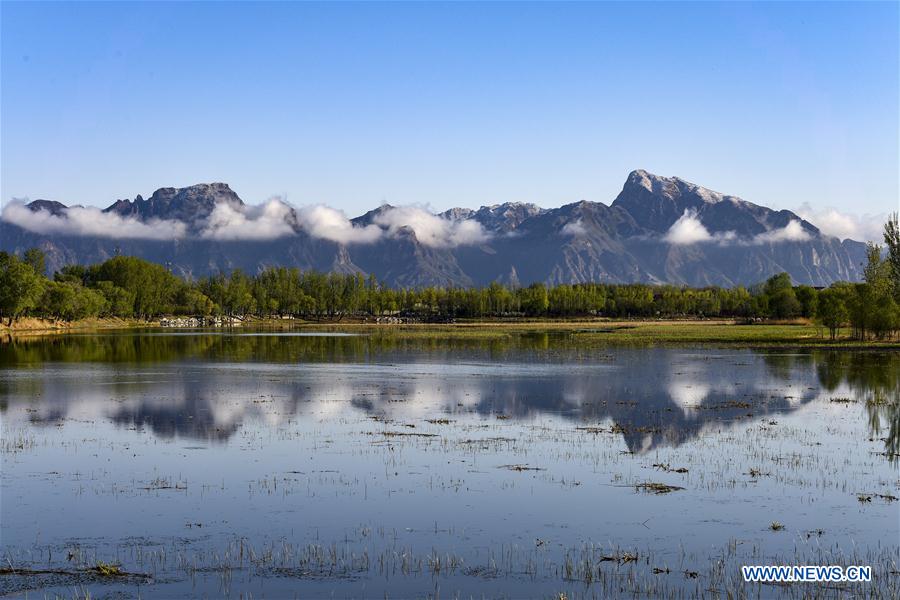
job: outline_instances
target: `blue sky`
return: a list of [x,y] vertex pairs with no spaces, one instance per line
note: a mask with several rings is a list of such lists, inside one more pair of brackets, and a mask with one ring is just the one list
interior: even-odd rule
[[158,187],[225,180],[250,204],[281,194],[294,204],[326,203],[355,215],[381,203],[430,205],[433,209],[523,200],[550,207],[583,199],[611,203],[632,168],[673,175],[762,204],[789,209],[805,203],[859,213],[895,211],[898,203],[898,3],[630,4],[254,4],[2,3],[2,162],[0,194],[4,202],[23,196],[105,206],[117,198],[151,194]]

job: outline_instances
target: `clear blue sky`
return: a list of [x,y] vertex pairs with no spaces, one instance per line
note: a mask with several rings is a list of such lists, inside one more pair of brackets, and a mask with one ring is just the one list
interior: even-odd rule
[[151,194],[155,188],[225,180],[250,204],[284,193],[293,204],[327,203],[354,215],[385,201],[395,204],[426,203],[436,209],[519,200],[552,206],[584,199],[610,203],[633,168],[676,176],[765,205],[792,208],[804,202],[856,212],[895,211],[898,201],[898,3],[632,4],[252,4],[2,3],[2,199],[29,197],[105,206],[117,198]]

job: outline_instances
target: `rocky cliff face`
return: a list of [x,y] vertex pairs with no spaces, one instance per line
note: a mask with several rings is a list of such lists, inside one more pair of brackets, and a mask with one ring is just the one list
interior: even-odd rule
[[139,195],[133,201],[119,200],[104,210],[125,217],[136,217],[142,220],[158,219],[167,220],[178,220],[189,224],[206,219],[220,203],[239,210],[244,204],[237,194],[225,183],[212,183],[195,185],[185,188],[161,188],[156,191],[146,200]]
[[100,262],[118,253],[138,256],[167,265],[180,275],[197,276],[238,267],[252,273],[272,264],[327,271],[370,273],[391,285],[481,285],[496,281],[510,283],[641,282],[695,285],[750,285],[784,270],[798,283],[826,285],[838,280],[859,280],[865,255],[863,243],[829,237],[790,211],[774,210],[707,189],[675,177],[661,177],[639,170],[632,172],[611,205],[583,201],[548,210],[532,204],[508,203],[474,209],[455,208],[435,216],[424,211],[383,206],[350,221],[335,211],[313,214],[273,201],[263,207],[249,207],[223,182],[157,190],[147,199],[119,200],[103,211],[40,200],[25,206],[8,206],[0,223],[0,250],[19,252],[35,245],[45,250],[51,270],[66,264]]

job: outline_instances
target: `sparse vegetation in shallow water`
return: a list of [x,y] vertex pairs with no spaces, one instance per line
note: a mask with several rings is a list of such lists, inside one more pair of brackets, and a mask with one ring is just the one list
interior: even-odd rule
[[378,435],[381,435],[388,438],[397,437],[407,437],[430,438],[434,438],[439,437],[438,434],[428,433],[413,432],[393,431],[383,431],[375,433]]
[[187,483],[183,482],[176,482],[171,478],[157,477],[142,487],[142,489],[147,491],[162,490],[172,490],[183,491],[187,490]]
[[526,464],[511,464],[507,465],[502,465],[497,468],[520,472],[527,471],[540,471],[544,470],[543,468],[530,466]]
[[659,482],[644,482],[633,485],[636,490],[661,495],[685,489],[685,488],[679,486],[661,483]]
[[766,476],[770,476],[770,473],[764,472],[759,468],[750,468],[747,474],[752,478],[756,479],[760,477]]
[[[142,596],[154,596],[154,584],[184,580],[195,595],[228,596],[238,590],[248,590],[252,581],[264,582],[269,595],[280,596],[276,591],[312,584],[347,592],[367,579],[381,580],[388,588],[428,575],[443,589],[480,589],[492,580],[525,595],[556,592],[559,580],[587,586],[578,594],[590,597],[619,597],[690,598],[692,587],[685,587],[686,582],[697,579],[716,597],[796,597],[789,588],[750,587],[737,579],[740,567],[763,550],[760,546],[733,544],[711,551],[717,559],[710,562],[706,551],[681,553],[678,566],[669,566],[670,555],[667,550],[651,547],[612,548],[589,544],[557,550],[535,547],[527,550],[515,544],[497,545],[479,562],[458,553],[413,548],[396,542],[391,535],[374,534],[381,542],[377,547],[361,539],[296,545],[284,539],[258,544],[235,540],[223,547],[192,551],[185,547],[177,552],[133,546],[127,548],[125,558],[134,561],[137,557],[165,577],[154,580],[144,575],[124,573],[104,578],[95,568],[50,571],[20,569],[14,574],[0,568],[0,589],[22,592],[30,588],[28,578],[61,572],[72,585],[83,585],[87,591],[103,592],[111,582],[142,586]],[[870,564],[876,572],[891,575],[874,579],[867,597],[894,598],[898,589],[895,559],[892,547],[846,553],[813,541],[777,558],[789,564]],[[219,594],[200,592],[218,589]]]
[[576,427],[576,431],[594,434],[609,433],[613,432],[609,429],[604,428],[596,426],[585,426],[583,427]]
[[[94,566],[78,568],[50,568],[14,567],[7,557],[8,566],[0,568],[0,577],[13,578],[19,578],[26,582],[31,581],[40,582],[42,578],[52,577],[61,578],[67,578],[72,581],[90,581],[108,579],[128,580],[133,582],[148,581],[153,578],[147,573],[129,572],[122,569],[120,564],[106,562],[98,560]],[[1,579],[0,581],[0,590],[4,589]]]
[[690,472],[686,467],[673,467],[668,463],[654,463],[652,466],[657,469],[665,472],[669,472],[683,474]]
[[[843,525],[827,533],[809,530],[836,514],[883,521],[894,478],[879,450],[890,439],[891,405],[866,406],[863,395],[874,386],[893,390],[895,356],[887,353],[803,353],[653,349],[665,378],[629,394],[609,390],[614,372],[628,370],[628,356],[646,349],[581,350],[579,337],[563,334],[543,347],[522,345],[516,337],[432,340],[388,336],[318,339],[293,345],[278,337],[162,338],[162,344],[196,344],[178,352],[153,352],[152,377],[136,376],[135,355],[122,351],[114,368],[128,370],[128,399],[112,390],[109,406],[121,412],[131,400],[136,409],[109,420],[47,419],[40,401],[22,401],[33,389],[13,380],[0,381],[14,392],[4,414],[3,433],[25,431],[35,443],[11,457],[13,483],[35,486],[30,460],[74,449],[102,464],[121,455],[134,470],[123,477],[111,470],[43,475],[79,488],[73,502],[109,502],[130,510],[135,500],[162,511],[195,504],[210,513],[176,514],[177,540],[81,540],[86,549],[66,563],[69,546],[53,548],[53,563],[28,541],[15,549],[33,565],[85,565],[69,586],[82,585],[97,597],[126,580],[94,571],[99,556],[126,571],[148,571],[157,579],[139,592],[148,597],[176,588],[193,590],[195,596],[279,595],[288,588],[350,597],[364,585],[374,595],[429,583],[449,595],[476,595],[484,589],[509,590],[510,596],[551,595],[564,588],[570,597],[690,598],[699,590],[711,597],[805,597],[807,588],[748,587],[733,576],[749,559],[801,564],[872,564],[884,574],[895,568],[895,546],[872,546],[867,538],[845,553]],[[719,499],[772,498],[773,488],[793,529],[770,534],[764,509],[735,524]],[[152,378],[174,377],[181,368],[204,400],[197,407],[171,399],[161,421],[138,398],[162,396]],[[227,542],[236,521],[226,522],[212,509],[232,497],[241,497],[260,530],[231,547]],[[526,384],[562,370],[566,385],[545,387],[534,402],[532,388],[503,386],[523,372]],[[707,398],[676,406],[671,383],[709,384]],[[353,374],[384,342],[392,364],[371,366],[387,383],[374,387],[372,372]],[[196,446],[220,453],[236,474],[206,476],[199,468],[214,452],[196,452]],[[32,362],[55,358],[55,368],[89,372],[83,365],[66,365],[63,351],[79,341],[55,339],[53,353]],[[791,516],[794,507],[812,497],[824,518],[816,524]],[[900,579],[892,575],[868,587],[872,598],[895,598]],[[636,488],[657,477],[686,487],[676,493]],[[453,378],[434,367],[464,354],[469,362]],[[425,359],[406,372],[398,356],[422,349]],[[251,371],[262,373],[249,391],[228,387]],[[551,520],[525,520],[548,503],[561,508]],[[208,358],[201,373],[215,371],[215,383],[207,388],[191,364]],[[191,483],[184,492],[144,492],[154,481],[161,486]],[[278,509],[300,506],[317,528],[296,525],[297,512]],[[435,515],[417,519],[417,511],[396,510],[404,504],[426,506]],[[860,402],[840,407],[827,401],[837,391]],[[209,424],[233,424],[228,437],[216,438]],[[156,337],[127,340],[148,354]],[[726,406],[730,400],[750,403],[758,417],[749,420],[740,405]],[[152,433],[157,423],[175,429],[174,439]],[[676,530],[676,544],[659,538],[664,530]],[[148,456],[159,456],[170,464],[146,466]],[[618,510],[592,512],[599,499]],[[857,505],[856,493],[871,495],[871,504]],[[241,355],[255,359],[251,367],[235,364]],[[571,547],[585,538],[604,545]],[[497,368],[481,356],[512,363]],[[712,411],[695,410],[700,403],[723,408]],[[384,516],[382,501],[397,514]],[[201,443],[183,438],[210,435]],[[546,400],[568,393],[557,405]]]
[[897,501],[898,499],[897,497],[891,494],[871,493],[856,493],[855,495],[857,499],[860,503],[871,503],[874,498],[884,501],[886,503]]
[[600,556],[600,562],[615,562],[625,564],[635,562],[637,562],[639,556],[637,553],[625,551],[619,554],[605,555]]
[[777,521],[773,521],[769,526],[769,529],[773,531],[781,531],[785,529],[785,526],[781,523]]
[[806,538],[808,539],[814,537],[820,537],[824,535],[825,531],[822,529],[814,529],[816,530],[807,531],[806,534]]
[[106,563],[102,561],[98,561],[96,565],[93,569],[100,575],[104,577],[120,577],[124,575],[119,565],[116,564]]

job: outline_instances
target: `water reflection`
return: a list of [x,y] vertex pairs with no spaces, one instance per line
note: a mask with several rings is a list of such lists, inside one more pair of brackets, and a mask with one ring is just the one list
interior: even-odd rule
[[885,443],[885,452],[892,463],[897,462],[900,457],[900,353],[895,352],[889,353],[863,352],[847,353],[830,353],[822,357],[816,366],[820,385],[838,397],[842,391],[844,397],[865,402],[869,418],[870,430],[873,436],[881,438]]
[[296,418],[317,418],[349,408],[368,414],[403,420],[464,413],[530,420],[544,414],[561,415],[580,427],[613,422],[632,453],[682,444],[701,435],[706,429],[792,412],[812,401],[843,398],[867,404],[873,436],[884,438],[887,456],[897,459],[900,424],[900,354],[887,352],[790,352],[653,348],[592,348],[577,336],[546,334],[512,335],[502,339],[418,338],[390,335],[347,337],[308,337],[261,335],[157,335],[129,334],[54,337],[0,344],[0,411],[24,411],[28,422],[36,426],[56,425],[68,419],[108,419],[124,428],[149,429],[155,436],[226,442],[248,419],[277,426]]

